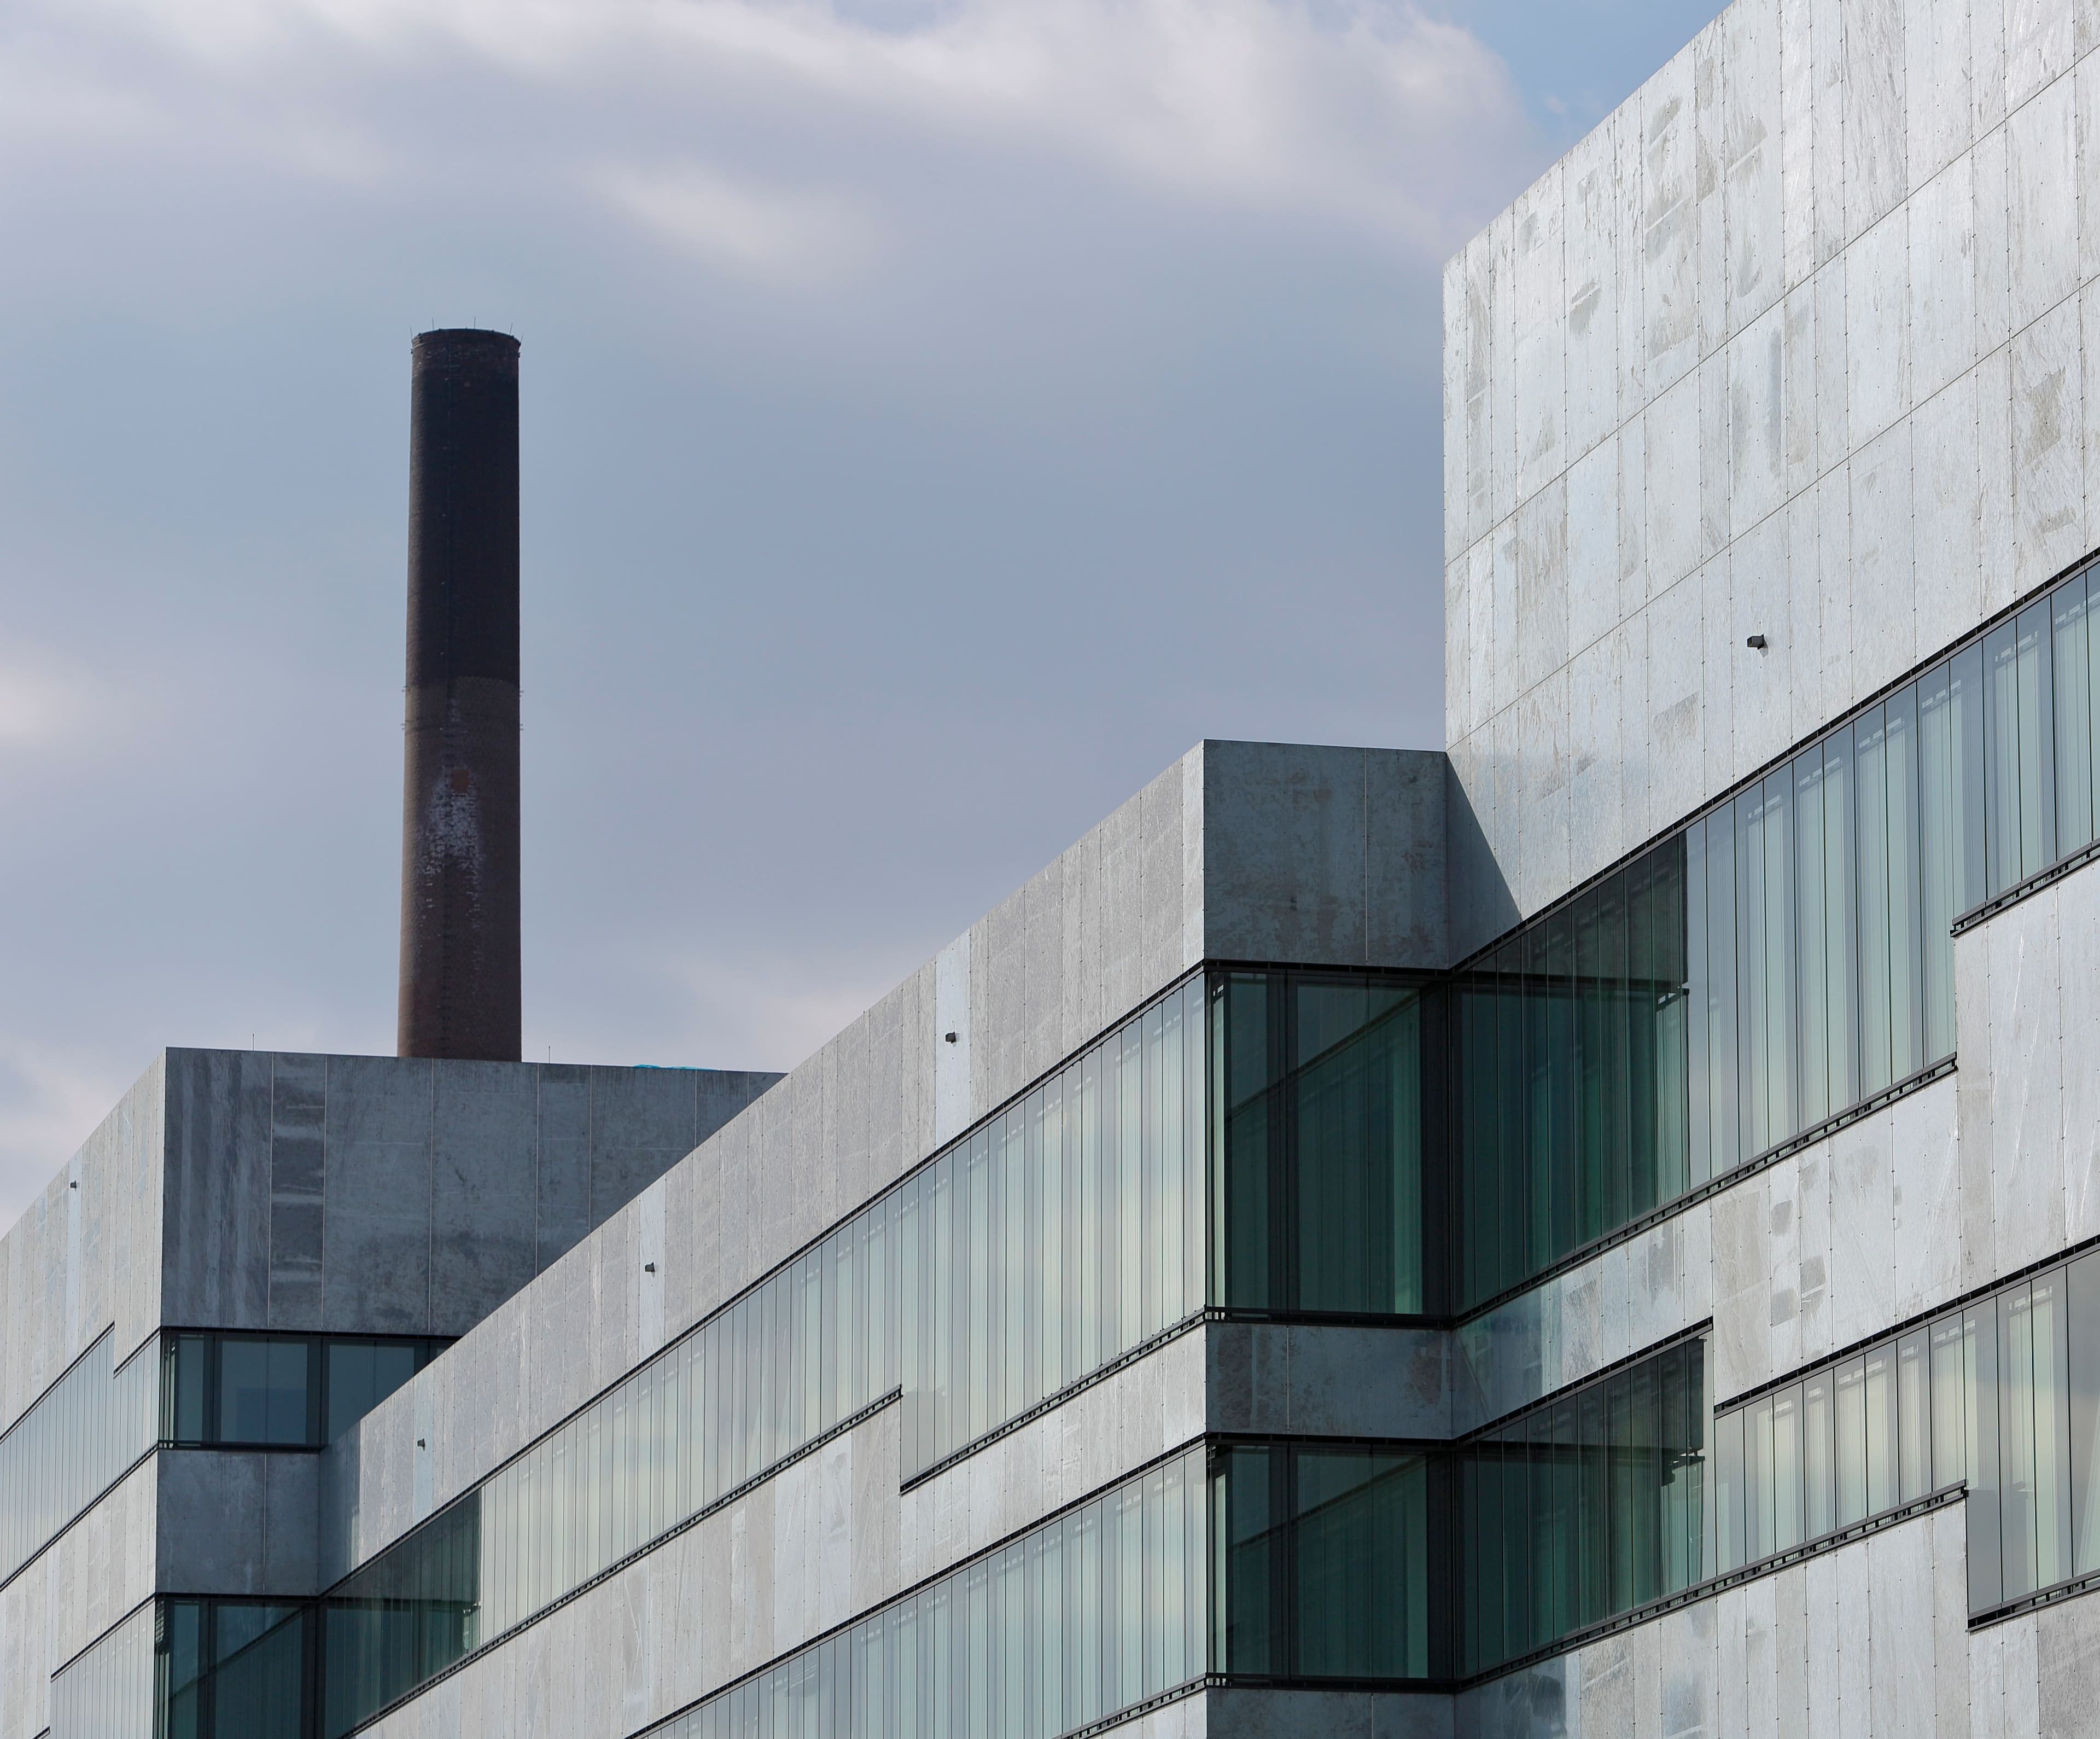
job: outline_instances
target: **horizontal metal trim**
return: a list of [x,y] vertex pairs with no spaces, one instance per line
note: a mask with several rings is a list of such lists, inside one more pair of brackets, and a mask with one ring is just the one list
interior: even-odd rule
[[1543,1284],[1642,1234],[1679,1214],[1954,1072],[1958,1059],[1952,1053],[1793,1136],[1563,1256],[1533,1276],[1448,1319],[1447,1326],[1458,1327],[1479,1321]]
[[1957,937],[2095,861],[2100,859],[2100,841],[2095,841],[1957,917],[1951,926],[1951,934]]

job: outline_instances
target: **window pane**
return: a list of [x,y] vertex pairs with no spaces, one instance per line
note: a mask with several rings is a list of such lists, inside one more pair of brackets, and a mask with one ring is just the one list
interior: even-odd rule
[[219,1343],[220,1377],[218,1441],[230,1443],[300,1445],[307,1441],[307,1342],[225,1336]]
[[1837,1473],[1835,1457],[1835,1371],[1827,1370],[1809,1376],[1802,1384],[1803,1471],[1807,1538],[1814,1540],[1837,1528]]
[[1855,1358],[1838,1367],[1835,1374],[1835,1410],[1838,1527],[1845,1527],[1862,1520],[1869,1513],[1868,1488],[1868,1411],[1864,1361]]
[[1966,1475],[1966,1424],[1965,1416],[1964,1340],[1962,1318],[1958,1315],[1941,1319],[1931,1326],[1932,1478],[1935,1490],[1960,1482]]
[[2094,839],[2094,822],[2088,575],[2080,573],[2058,587],[2052,597],[2053,692],[2054,735],[2054,779],[2058,853],[2067,855]]
[[1899,1437],[1899,1502],[1908,1503],[1925,1495],[1932,1489],[1930,1376],[1927,1331],[1920,1330],[1904,1337],[1898,1345],[1897,1361]]
[[1863,1380],[1866,1407],[1867,1515],[1880,1514],[1895,1507],[1897,1503],[1899,1438],[1895,1346],[1887,1343],[1868,1352],[1864,1357]]
[[1427,1473],[1422,1457],[1375,1451],[1305,1451],[1297,1452],[1295,1548],[1297,1672],[1310,1677],[1421,1677],[1427,1675]]
[[1798,1384],[1780,1392],[1773,1398],[1773,1549],[1782,1551],[1798,1547],[1804,1539],[1803,1490],[1802,1393]]

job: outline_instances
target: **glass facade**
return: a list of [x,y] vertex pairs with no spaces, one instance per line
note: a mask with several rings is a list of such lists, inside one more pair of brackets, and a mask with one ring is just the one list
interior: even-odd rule
[[1708,1397],[1704,1341],[1688,1340],[1505,1422],[1459,1446],[1456,1517],[1462,1574],[1460,1671],[1479,1674],[1551,1645],[1580,1630],[1692,1587],[1708,1574],[1705,1529]]
[[1702,1181],[1688,1138],[1686,841],[1674,838],[1510,938],[1452,982],[1457,1177],[1456,1259],[1461,1304],[1477,1304],[1533,1277],[1567,1255]]
[[111,1371],[114,1332],[108,1331],[0,1438],[0,1582],[10,1578],[151,1449],[156,1440],[157,1366],[149,1349],[130,1358],[121,1370]]
[[311,1609],[302,1605],[229,1600],[176,1600],[161,1602],[156,1628],[152,1680],[157,1720],[150,1729],[156,1739],[310,1739],[307,1686],[311,1680]]
[[1716,1416],[1717,1538],[1723,1571],[1750,1565],[1965,1484],[1970,1609],[1980,1613],[2100,1572],[2100,1251],[2051,1268]]
[[48,1739],[159,1739],[155,1724],[155,1606],[148,1601],[55,1675],[51,1682]]
[[1170,993],[650,1362],[442,1515],[352,1574],[325,1600],[326,1732],[339,1733],[889,1397],[902,1393],[907,1479],[1158,1335],[1201,1314],[1202,1295],[1203,984],[1198,979]]
[[901,1256],[904,1474],[910,1479],[1202,1310],[1204,1301],[1204,1066],[1202,981],[1172,991],[906,1181],[894,1199]]
[[1214,1531],[1213,1659],[1217,1669],[1242,1679],[1421,1679],[1434,1676],[1443,1654],[1444,1556],[1432,1541],[1432,1515],[1442,1521],[1446,1454],[1388,1445],[1234,1444],[1213,1457],[1211,1524]]
[[2088,622],[2100,575],[2082,572],[1829,732],[1746,790],[1507,938],[1453,978],[1451,1106],[1458,1171],[1454,1234],[1456,1309],[1468,1309],[1524,1283],[1587,1243],[1950,1057],[1954,1048],[1952,925],[1965,913],[2093,843],[2100,805],[2093,736],[2095,676]]
[[1425,1191],[1424,1154],[1436,1070],[1439,1002],[1423,982],[1384,976],[1273,969],[1215,974],[1210,995],[1215,1300],[1231,1309],[1308,1313],[1411,1315],[1432,1312],[1441,1295],[1436,1216]]
[[1137,1477],[650,1731],[650,1739],[800,1739],[805,1735],[850,1734],[854,1739],[1056,1739],[1202,1679],[1206,1671],[1207,1529],[1202,1452],[1198,1449]]
[[162,1441],[175,1445],[319,1447],[334,1439],[410,1378],[448,1343],[445,1340],[249,1334],[213,1331],[170,1333],[163,1339],[160,1432]]

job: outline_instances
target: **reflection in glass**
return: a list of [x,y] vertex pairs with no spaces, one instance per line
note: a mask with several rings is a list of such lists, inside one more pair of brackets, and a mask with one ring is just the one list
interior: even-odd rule
[[901,1295],[903,1468],[908,1479],[1201,1310],[1204,1300],[1204,984],[1198,979],[1169,993],[908,1179],[893,1194]]
[[307,1407],[309,1348],[306,1340],[228,1335],[220,1338],[219,1408],[215,1441],[225,1444],[298,1445],[308,1442]]
[[155,1733],[155,1608],[150,1601],[64,1667],[51,1679],[49,1739],[127,1739]]
[[[1461,1672],[1484,1671],[1614,1615],[1688,1587],[1708,1573],[1705,1554],[1707,1458],[1703,1343],[1694,1340],[1672,1348],[1458,1447],[1456,1463],[1463,1517],[1458,1543],[1464,1596],[1460,1626]],[[1734,1517],[1732,1548],[1740,1557],[1743,1459],[1740,1414],[1722,1421],[1735,1430],[1715,1445],[1715,1476],[1736,1494],[1718,1507]],[[1728,1567],[1731,1540],[1723,1539],[1720,1568]]]
[[157,1436],[159,1364],[150,1345],[112,1373],[113,1331],[107,1331],[0,1438],[0,1580],[11,1577],[151,1449]]
[[1705,1016],[1686,992],[1686,855],[1682,837],[1667,843],[1501,945],[1453,983],[1450,1020],[1456,1058],[1458,1263],[1462,1306],[1493,1296],[1689,1187],[1694,1128],[1713,1101],[1706,1081],[1688,1094],[1685,1070],[1688,1030]]
[[855,1739],[1053,1739],[1202,1679],[1207,1669],[1204,1617],[1209,1577],[1202,1452],[1180,1456],[651,1729],[647,1739],[779,1739],[785,1735],[849,1734]]
[[163,1601],[160,1607],[153,1672],[159,1724],[148,1728],[159,1739],[307,1739],[305,1714],[311,1690],[307,1679],[310,1609],[293,1604],[187,1599]]
[[1237,1308],[1343,1313],[1418,1314],[1431,1309],[1423,1172],[1426,1043],[1423,988],[1418,982],[1355,975],[1275,971],[1224,973],[1214,981],[1211,1004],[1213,1054],[1221,1059],[1214,1124],[1220,1212],[1219,1300]]

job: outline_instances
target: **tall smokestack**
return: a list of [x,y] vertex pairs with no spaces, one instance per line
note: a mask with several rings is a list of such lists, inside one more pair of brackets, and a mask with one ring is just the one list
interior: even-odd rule
[[469,329],[426,332],[413,341],[401,941],[398,1035],[399,1056],[518,1061],[521,1055],[519,843],[518,342],[508,335]]

